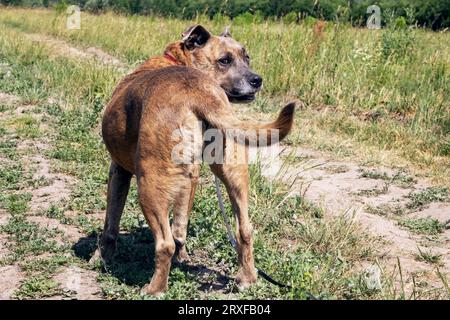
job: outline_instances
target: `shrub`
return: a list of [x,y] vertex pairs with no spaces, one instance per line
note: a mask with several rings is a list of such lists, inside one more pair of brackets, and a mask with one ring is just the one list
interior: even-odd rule
[[288,24],[295,23],[298,21],[298,14],[295,12],[290,12],[284,16],[283,17],[282,19],[284,23]]
[[407,28],[408,27],[407,24],[406,19],[402,16],[398,17],[397,17],[394,22],[394,28],[397,29],[403,29],[403,30]]
[[86,10],[94,13],[98,13],[104,10],[108,7],[108,0],[89,0],[85,3],[84,8]]
[[57,15],[60,15],[65,14],[66,11],[69,5],[68,4],[65,0],[59,2],[54,5],[54,9]]
[[254,23],[259,23],[263,21],[263,16],[258,13],[255,14],[255,15],[249,12],[246,12],[237,16],[233,19],[233,22],[238,25],[244,25]]
[[306,26],[311,27],[315,25],[317,21],[317,19],[311,16],[307,16],[307,18],[306,16],[304,20],[303,18],[303,24]]

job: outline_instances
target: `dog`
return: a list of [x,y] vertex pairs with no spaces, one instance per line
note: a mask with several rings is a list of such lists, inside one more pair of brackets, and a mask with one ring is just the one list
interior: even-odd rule
[[[126,200],[132,176],[136,175],[140,205],[153,235],[155,243],[155,270],[151,280],[141,291],[146,294],[159,295],[168,289],[168,279],[172,258],[179,262],[187,261],[188,257],[185,245],[188,221],[199,177],[200,163],[175,163],[170,155],[178,142],[171,139],[173,132],[181,127],[190,134],[202,134],[206,128],[214,128],[224,132],[228,129],[238,129],[244,139],[237,144],[246,149],[250,142],[244,130],[256,130],[258,137],[263,135],[268,144],[274,143],[271,138],[274,131],[279,132],[279,141],[289,133],[293,125],[295,102],[284,107],[274,122],[262,124],[239,121],[230,103],[249,103],[255,99],[255,94],[261,89],[262,78],[250,69],[250,58],[242,45],[232,38],[228,29],[218,36],[213,35],[201,25],[195,25],[183,32],[181,40],[168,45],[163,56],[150,58],[119,82],[103,114],[102,127],[103,140],[112,158],[109,174],[105,223],[93,261],[99,258],[106,264],[111,263],[116,247],[120,220]],[[239,269],[236,280],[240,288],[246,288],[257,280],[253,255],[252,227],[248,215],[248,165],[244,163],[211,163],[212,172],[225,184],[237,222],[236,232]],[[190,145],[190,153],[195,154],[205,147],[204,143]],[[173,221],[171,227],[169,221],[169,206],[173,202]]]

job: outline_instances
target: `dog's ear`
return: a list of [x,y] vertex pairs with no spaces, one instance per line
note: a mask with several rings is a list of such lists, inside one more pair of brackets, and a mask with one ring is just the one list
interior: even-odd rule
[[187,49],[190,50],[204,46],[207,42],[210,39],[211,35],[203,26],[199,25],[195,25],[190,27],[186,30],[186,31],[182,33],[182,39]]
[[226,26],[224,31],[219,35],[222,37],[229,37],[231,38],[232,36],[230,32],[230,26]]

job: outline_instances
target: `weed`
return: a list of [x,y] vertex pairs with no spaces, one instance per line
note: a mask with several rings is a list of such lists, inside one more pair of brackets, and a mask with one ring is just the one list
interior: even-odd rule
[[426,205],[433,202],[450,202],[450,197],[449,192],[447,187],[430,187],[418,192],[409,194],[408,197],[411,201],[407,204],[407,208],[413,210],[417,210],[424,207]]
[[59,288],[59,284],[56,282],[43,276],[38,276],[25,279],[21,284],[18,290],[14,292],[14,296],[18,299],[39,299],[54,296],[61,293],[61,291]]
[[[79,61],[67,56],[56,55],[44,44],[37,44],[29,39],[28,33],[40,33],[58,37],[78,46],[96,46],[121,58],[132,67],[151,55],[160,54],[165,44],[186,27],[187,22],[174,19],[117,16],[111,13],[95,16],[86,14],[82,29],[75,33],[66,31],[65,18],[43,10],[30,11],[8,8],[1,11],[0,59],[12,67],[8,81],[0,81],[0,91],[18,95],[26,102],[32,102],[52,132],[48,142],[51,148],[44,152],[58,171],[78,177],[79,181],[68,202],[53,205],[41,214],[75,226],[88,234],[73,245],[56,241],[60,234],[27,220],[29,196],[21,188],[20,179],[28,181],[24,186],[43,186],[49,181],[34,181],[23,171],[17,146],[19,139],[42,138],[38,121],[29,113],[18,116],[1,132],[0,150],[3,157],[13,161],[0,169],[1,206],[12,216],[1,230],[12,243],[12,255],[27,276],[16,294],[18,298],[38,298],[62,294],[52,275],[69,262],[87,268],[85,261],[92,255],[103,220],[98,214],[104,211],[109,158],[98,133],[101,113],[123,71],[91,61]],[[441,146],[446,137],[447,65],[446,33],[430,40],[425,33],[413,31],[419,39],[427,40],[431,46],[416,49],[416,56],[427,63],[407,65],[407,59],[390,59],[379,65],[373,62],[378,49],[378,38],[368,33],[346,27],[312,29],[310,25],[293,26],[271,22],[252,30],[245,26],[235,26],[234,36],[245,44],[252,54],[255,68],[262,71],[265,79],[265,93],[254,107],[265,112],[275,112],[280,102],[275,96],[284,94],[302,98],[308,105],[297,126],[305,136],[293,132],[290,143],[304,143],[308,136],[322,149],[334,150],[341,155],[353,155],[352,145],[357,143],[403,152],[402,156],[419,165],[431,163],[441,177],[446,171],[442,165]],[[290,283],[294,289],[289,293],[262,281],[248,290],[236,293],[233,281],[223,275],[233,275],[237,270],[237,256],[227,242],[225,230],[218,209],[210,172],[203,166],[188,232],[187,247],[195,264],[172,267],[169,290],[163,298],[193,299],[221,297],[225,294],[234,298],[305,299],[307,290],[323,298],[377,298],[381,293],[371,292],[361,285],[356,267],[363,261],[372,260],[377,241],[369,236],[350,218],[329,219],[322,211],[298,196],[288,196],[285,186],[267,181],[256,165],[251,168],[249,211],[255,230],[255,257],[257,265],[282,282]],[[95,267],[104,297],[111,299],[150,299],[139,294],[139,288],[151,277],[154,253],[152,237],[139,207],[134,181],[121,223],[116,261],[106,273]],[[380,119],[368,125],[348,116],[371,110],[379,105]],[[325,104],[331,105],[333,112],[317,115],[315,109]],[[218,21],[208,21],[214,33],[223,27]],[[123,30],[123,25],[127,26],[129,38],[117,37]],[[68,210],[76,213],[70,219],[64,215]],[[353,57],[357,49],[365,54]],[[338,173],[345,168],[333,168]],[[320,37],[320,45],[313,44]],[[401,72],[405,78],[396,77]]]
[[15,127],[15,131],[22,139],[25,138],[34,138],[39,137],[40,134],[38,122],[35,118],[30,115],[22,115],[12,119],[7,122],[7,125]]
[[0,191],[13,190],[18,190],[22,181],[23,175],[23,168],[21,162],[8,162],[4,161],[6,162],[0,167]]
[[4,208],[10,213],[13,215],[16,215],[24,213],[28,210],[28,203],[31,199],[31,194],[27,193],[25,194],[15,194],[1,195],[0,198],[0,202],[3,208]]
[[386,194],[388,190],[388,188],[373,188],[369,189],[363,189],[356,192],[355,195],[367,197],[376,197],[383,194]]
[[331,165],[324,168],[327,173],[344,173],[349,171],[349,168],[347,166],[343,165]]
[[400,205],[384,204],[380,204],[380,205],[373,207],[375,206],[366,206],[366,210],[370,213],[375,214],[382,216],[394,215],[395,216],[401,216],[405,214],[406,212],[405,208]]
[[419,248],[418,249],[419,252],[416,256],[416,260],[426,262],[430,264],[440,264],[442,255],[433,253],[434,252],[428,251],[424,251]]
[[370,179],[374,179],[388,181],[389,184],[394,184],[400,187],[407,188],[411,186],[417,182],[412,176],[408,175],[401,170],[399,170],[396,174],[392,175],[392,176],[385,172],[381,172],[376,170],[372,170],[360,169],[360,177]]
[[437,219],[432,218],[428,217],[429,218],[407,219],[399,222],[399,226],[400,225],[407,228],[413,232],[418,234],[435,235],[439,234],[443,232],[445,228],[445,224],[440,223]]

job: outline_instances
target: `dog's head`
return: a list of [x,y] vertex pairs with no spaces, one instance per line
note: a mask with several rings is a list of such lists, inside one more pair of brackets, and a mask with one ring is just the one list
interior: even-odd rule
[[201,25],[196,25],[187,29],[182,35],[182,40],[185,54],[189,56],[192,67],[199,69],[207,73],[217,81],[224,90],[231,102],[240,103],[247,103],[253,101],[257,92],[261,89],[262,83],[262,78],[250,69],[250,58],[245,48],[238,42],[232,38],[228,28],[218,36],[214,36]]

